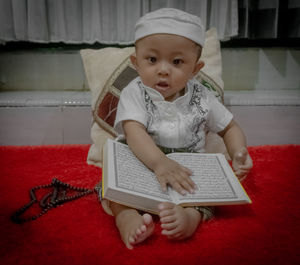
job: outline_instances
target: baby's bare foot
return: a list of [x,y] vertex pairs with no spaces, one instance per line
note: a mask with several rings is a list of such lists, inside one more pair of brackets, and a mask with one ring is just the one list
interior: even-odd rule
[[160,203],[159,206],[159,215],[162,229],[162,234],[167,236],[169,239],[180,240],[188,238],[192,236],[196,230],[201,220],[201,214],[193,208],[184,208],[171,203]]
[[133,246],[144,241],[153,233],[154,229],[154,223],[152,218],[150,214],[140,215],[137,211],[132,209],[128,209],[121,212],[116,218],[116,223],[120,233],[122,239],[128,249],[133,249]]

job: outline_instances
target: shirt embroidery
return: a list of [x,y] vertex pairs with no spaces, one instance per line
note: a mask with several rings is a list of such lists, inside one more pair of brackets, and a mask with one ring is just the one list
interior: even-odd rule
[[[148,119],[147,122],[147,128],[151,128],[153,121],[154,117],[154,113],[157,111],[157,107],[153,102],[151,98],[144,87],[141,81],[139,81],[137,82],[139,87],[144,93],[144,97],[145,105],[147,112]],[[149,133],[151,133],[150,131]]]
[[[186,137],[186,145],[182,147],[189,149],[187,150],[190,152],[194,152],[203,148],[203,144],[205,141],[205,136],[204,132],[208,110],[203,103],[203,101],[206,97],[201,87],[196,84],[193,84],[193,89],[191,98],[187,107],[187,112],[184,116],[188,119],[188,115],[190,121],[185,121],[186,125],[186,133],[188,133],[183,136]],[[154,123],[159,125],[159,120],[161,120],[161,116],[157,107],[146,90],[141,81],[139,81],[138,85],[142,90],[144,94],[144,99],[148,117],[147,126],[148,133],[152,136],[154,140],[158,140],[159,136],[157,135],[156,131],[152,126]],[[192,110],[196,108],[199,115],[191,115],[191,113],[196,113]]]
[[[191,105],[195,105],[197,108],[200,114],[203,116],[207,113],[208,113],[208,109],[207,108],[203,108],[202,102],[204,98],[203,91],[203,90],[199,85],[195,83],[193,87],[193,90],[191,99],[189,103]],[[206,99],[206,96],[205,97]]]

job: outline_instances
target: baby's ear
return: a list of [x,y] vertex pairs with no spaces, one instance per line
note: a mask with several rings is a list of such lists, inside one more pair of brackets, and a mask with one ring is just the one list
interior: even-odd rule
[[133,65],[137,71],[137,62],[136,53],[134,53],[130,55],[130,60]]
[[198,72],[203,68],[205,64],[204,61],[200,60],[196,63],[194,70],[192,74],[193,74],[193,76],[197,75]]

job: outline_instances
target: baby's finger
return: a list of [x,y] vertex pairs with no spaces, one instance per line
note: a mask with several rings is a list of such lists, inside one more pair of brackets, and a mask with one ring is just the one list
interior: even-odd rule
[[238,174],[243,174],[245,172],[249,172],[249,169],[245,168],[247,169],[239,167],[237,167],[239,168],[235,170],[235,173]]
[[239,180],[240,178],[240,181],[242,177],[243,179],[245,175],[246,176],[249,172],[248,170],[239,170],[239,171],[235,173]]
[[194,193],[195,192],[194,189],[195,191],[194,185],[196,184],[190,183],[186,180],[182,180],[180,183],[180,184],[184,189],[190,193]]
[[175,180],[171,180],[173,181],[169,183],[172,187],[172,188],[182,195],[186,195],[186,193],[185,189],[183,189],[181,185]]
[[249,161],[249,162],[239,166],[240,169],[249,170],[253,167],[253,165],[252,161]]
[[193,190],[197,188],[196,184],[194,182],[191,178],[190,176],[194,173],[189,169],[184,167],[183,168],[185,169],[183,174],[181,174],[181,177],[183,181],[187,182],[187,188],[188,188],[187,190],[191,192]]
[[187,180],[187,181],[192,188],[193,190],[193,193],[196,188],[197,190],[197,186],[193,180],[189,177]]
[[240,165],[238,168],[241,170],[250,170],[252,168],[251,165],[247,164],[243,165]]
[[193,174],[193,172],[188,168],[181,165],[181,167],[185,173],[189,176]]
[[165,179],[163,178],[158,178],[158,180],[160,184],[163,191],[166,192],[167,190],[167,183]]

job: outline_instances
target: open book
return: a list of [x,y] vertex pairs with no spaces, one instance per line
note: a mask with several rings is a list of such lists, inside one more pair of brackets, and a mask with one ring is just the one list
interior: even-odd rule
[[223,154],[178,153],[167,154],[167,156],[193,171],[191,178],[196,183],[197,188],[194,194],[181,195],[174,190],[169,188],[167,192],[163,192],[159,183],[154,173],[145,166],[131,151],[127,145],[108,139],[103,149],[103,167],[102,190],[102,197],[112,201],[138,209],[154,213],[158,213],[157,205],[161,202],[168,201],[185,206],[217,205],[242,204],[251,203],[251,201],[241,185]]

